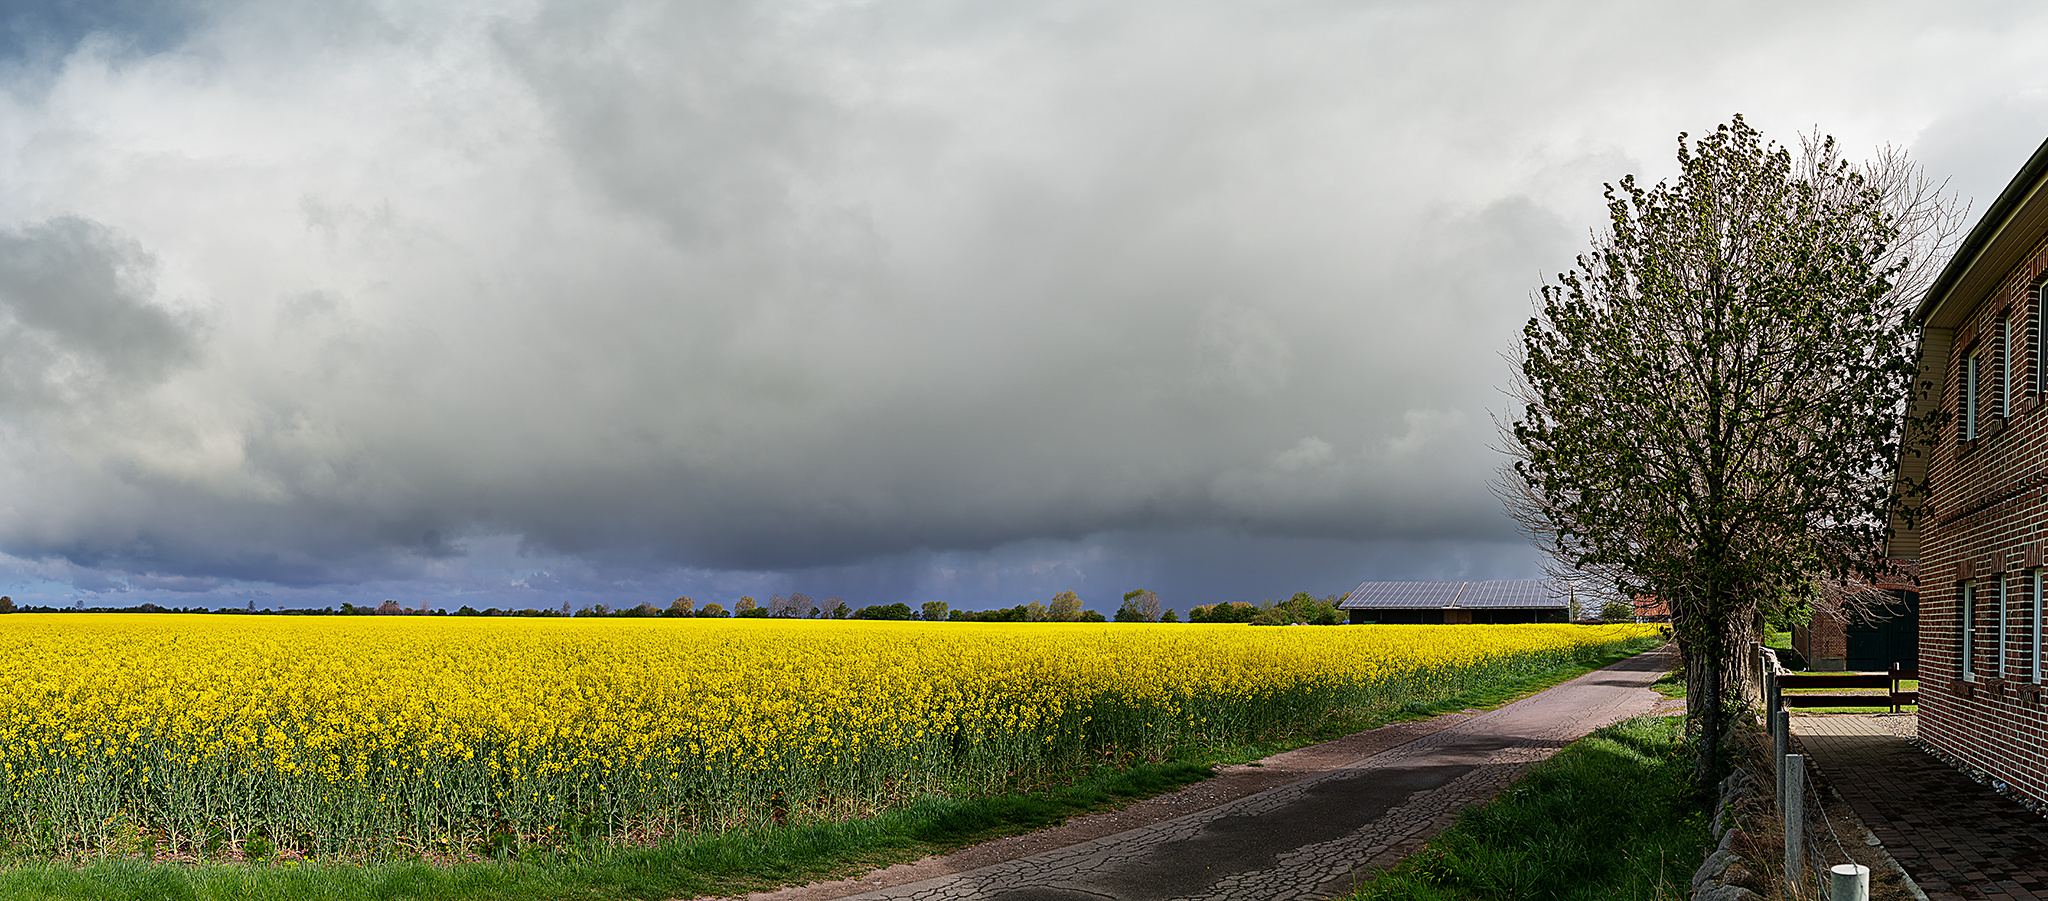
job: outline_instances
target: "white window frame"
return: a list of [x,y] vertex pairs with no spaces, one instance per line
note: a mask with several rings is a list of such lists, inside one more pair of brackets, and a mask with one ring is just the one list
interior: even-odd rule
[[1965,681],[1974,681],[1976,676],[1973,663],[1975,647],[1974,634],[1975,602],[1974,589],[1976,585],[1972,582],[1963,582],[1960,589],[1960,608],[1959,612],[1961,639],[1960,670],[1961,679]]
[[2000,357],[1994,373],[1997,379],[1998,413],[2001,417],[2009,420],[2011,416],[2012,376],[2013,371],[2012,338],[2012,322],[2001,322]]
[[2032,681],[2039,685],[2044,682],[2043,662],[2044,658],[2042,645],[2043,633],[2043,606],[2042,601],[2043,571],[2039,568],[2029,570],[2031,585],[2032,627],[2031,654],[2032,662],[2031,673]]
[[2009,624],[2009,593],[2006,589],[2004,574],[2000,573],[1996,579],[1998,622],[1998,635],[1996,647],[1997,659],[1993,670],[1999,680],[2008,679],[2008,662],[2010,645]]
[[1963,416],[1963,439],[1967,441],[1976,439],[1978,431],[1977,414],[1978,371],[1978,354],[1974,349],[1965,359],[1961,404]]
[[2032,391],[2037,395],[2048,394],[2048,283],[2038,286],[2032,312],[2031,368],[2033,375]]

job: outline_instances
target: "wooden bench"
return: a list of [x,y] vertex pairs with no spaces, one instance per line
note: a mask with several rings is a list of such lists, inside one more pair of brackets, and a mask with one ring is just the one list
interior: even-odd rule
[[[1822,707],[1888,707],[1895,713],[1903,706],[1917,704],[1917,691],[1905,691],[1900,688],[1901,681],[1917,680],[1917,670],[1894,669],[1884,672],[1865,672],[1822,674],[1781,674],[1776,677],[1781,706],[1789,708]],[[1864,693],[1854,694],[1804,693],[1787,693],[1788,689],[1885,689],[1883,694]]]

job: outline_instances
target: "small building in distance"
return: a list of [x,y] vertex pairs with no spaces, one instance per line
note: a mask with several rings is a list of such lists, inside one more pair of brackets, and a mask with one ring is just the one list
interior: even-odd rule
[[1917,670],[1919,591],[1910,560],[1895,560],[1893,572],[1874,585],[1885,597],[1852,615],[1815,612],[1807,624],[1792,629],[1792,644],[1810,671],[1885,671],[1895,666],[1908,670]]
[[1570,594],[1564,583],[1547,580],[1504,580],[1461,582],[1364,582],[1338,604],[1352,624],[1462,624],[1569,623],[1572,619]]
[[1632,599],[1633,620],[1639,623],[1670,623],[1672,618],[1669,608],[1660,597],[1648,595],[1635,595]]

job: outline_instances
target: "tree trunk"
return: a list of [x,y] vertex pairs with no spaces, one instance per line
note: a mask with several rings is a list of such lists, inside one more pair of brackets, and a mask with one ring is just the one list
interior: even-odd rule
[[1718,765],[1720,737],[1723,730],[1723,668],[1720,664],[1716,637],[1706,637],[1685,653],[1688,694],[1688,717],[1698,728],[1698,747],[1695,765],[1696,782],[1702,786],[1711,785]]

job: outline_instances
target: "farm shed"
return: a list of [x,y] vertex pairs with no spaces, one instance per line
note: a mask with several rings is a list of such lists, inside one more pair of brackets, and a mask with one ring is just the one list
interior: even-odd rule
[[1917,587],[1901,566],[1901,577],[1876,584],[1885,597],[1850,615],[1816,612],[1808,624],[1792,628],[1792,644],[1810,671],[1885,671],[1896,665],[1908,670],[1917,668],[1919,593]]
[[1889,557],[1918,561],[1919,738],[1930,746],[2005,783],[2035,802],[2048,803],[2048,650],[2044,643],[2044,540],[2048,540],[2048,422],[2048,327],[2048,147],[2045,141],[1970,231],[1911,315],[1920,332],[1919,365],[1908,421],[1936,423],[1936,433],[1919,432],[1898,463],[1901,484],[1930,486],[1917,516],[1894,524]]
[[1543,579],[1458,582],[1363,582],[1337,606],[1348,613],[1349,623],[1425,624],[1567,623],[1571,621],[1570,596],[1564,584]]

